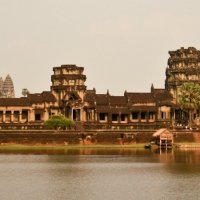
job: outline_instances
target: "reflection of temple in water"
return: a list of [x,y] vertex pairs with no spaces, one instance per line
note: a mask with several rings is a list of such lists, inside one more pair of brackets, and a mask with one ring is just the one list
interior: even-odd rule
[[159,162],[164,163],[194,163],[192,164],[198,163],[199,165],[200,161],[200,149],[198,148],[183,148],[179,149],[173,148],[169,148],[171,149],[160,149],[152,150],[159,155]]

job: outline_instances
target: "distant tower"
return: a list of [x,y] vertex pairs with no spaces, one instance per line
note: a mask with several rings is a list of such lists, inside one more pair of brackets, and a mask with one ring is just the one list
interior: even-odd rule
[[1,76],[0,79],[0,99],[3,95],[3,80]]
[[5,98],[15,98],[15,94],[14,89],[13,82],[9,74],[6,76],[5,82],[4,80],[3,85],[3,93],[2,97]]

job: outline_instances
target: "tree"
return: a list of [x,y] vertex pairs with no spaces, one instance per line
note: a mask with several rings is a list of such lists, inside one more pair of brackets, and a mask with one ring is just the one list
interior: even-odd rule
[[188,112],[189,116],[189,124],[191,124],[191,118],[192,114],[195,110],[199,108],[200,104],[200,88],[199,84],[197,84],[193,82],[185,82],[187,83],[183,83],[183,84],[180,88],[180,92],[178,96],[179,97],[179,101],[181,109],[182,109]]
[[59,113],[60,114],[54,115],[52,115],[46,122],[45,120],[45,125],[46,125],[51,128],[58,129],[67,127],[71,127],[75,125],[74,124],[73,120],[69,119],[70,118],[65,118],[64,115],[63,115]]
[[27,97],[29,93],[28,89],[24,88],[22,90],[22,94],[25,98],[26,95]]

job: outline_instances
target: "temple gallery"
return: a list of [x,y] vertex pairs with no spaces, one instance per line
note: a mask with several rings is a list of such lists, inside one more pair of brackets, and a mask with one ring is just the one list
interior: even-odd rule
[[[150,92],[144,93],[129,92],[125,91],[123,96],[113,96],[108,91],[103,94],[98,94],[95,89],[88,89],[85,84],[86,78],[83,67],[79,67],[75,65],[62,65],[58,67],[53,67],[53,74],[51,77],[52,84],[49,91],[44,91],[40,93],[29,94],[25,97],[15,98],[13,82],[9,74],[4,81],[0,77],[0,128],[12,127],[19,128],[23,127],[32,128],[38,127],[44,129],[44,121],[54,114],[61,113],[66,117],[72,119],[86,129],[125,129],[170,127],[179,124],[185,124],[188,118],[188,114],[180,109],[178,99],[179,89],[183,83],[191,81],[200,84],[200,51],[193,47],[183,48],[173,51],[169,51],[168,67],[164,70],[166,75],[164,88],[155,88],[153,84],[150,87]],[[192,119],[194,120],[199,114],[200,110],[196,110],[193,114]]]

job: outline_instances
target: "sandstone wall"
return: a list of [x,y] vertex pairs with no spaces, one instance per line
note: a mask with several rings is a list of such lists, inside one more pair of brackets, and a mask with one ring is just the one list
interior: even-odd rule
[[[38,144],[47,145],[89,145],[89,144],[96,145],[113,145],[111,144],[118,145],[125,145],[139,143],[149,143],[152,139],[152,135],[155,131],[125,131],[127,132],[119,131],[89,131],[81,133],[82,132],[74,131],[25,131],[21,132],[17,131],[0,131],[0,144],[3,145],[7,143],[22,144],[34,145]],[[200,142],[200,132],[194,131],[196,132],[174,131],[174,143],[181,142]]]

